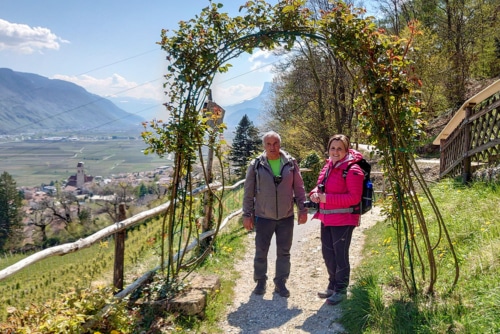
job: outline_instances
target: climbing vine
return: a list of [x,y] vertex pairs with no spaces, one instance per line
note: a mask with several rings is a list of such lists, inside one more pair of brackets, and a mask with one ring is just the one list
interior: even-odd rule
[[[256,48],[271,49],[279,46],[290,50],[298,39],[310,39],[325,46],[354,69],[351,73],[360,93],[355,105],[359,113],[360,128],[381,152],[385,173],[394,194],[388,217],[397,232],[401,275],[409,294],[414,296],[423,291],[433,295],[438,277],[434,251],[441,242],[446,241],[454,260],[455,278],[450,288],[456,284],[459,274],[457,259],[445,225],[413,157],[414,148],[421,131],[420,117],[421,107],[418,97],[420,82],[412,69],[411,56],[412,38],[420,32],[412,25],[406,39],[388,35],[376,26],[372,18],[365,18],[363,9],[355,9],[340,1],[334,2],[331,10],[321,12],[318,18],[305,5],[305,0],[283,0],[273,6],[262,0],[246,2],[240,9],[241,16],[231,17],[222,12],[223,5],[210,2],[195,19],[179,23],[179,29],[170,34],[167,30],[162,31],[161,47],[166,52],[168,63],[165,86],[167,99],[166,108],[169,114],[169,122],[154,120],[144,126],[143,138],[148,145],[147,152],[162,155],[175,152],[175,171],[170,201],[174,202],[182,197],[168,214],[167,235],[173,235],[176,231],[192,226],[194,219],[188,199],[193,182],[190,177],[194,164],[202,158],[199,148],[208,144],[220,155],[220,141],[210,141],[210,131],[223,132],[223,124],[215,128],[208,126],[208,120],[215,116],[203,106],[215,75],[230,70],[229,61],[243,53],[252,53]],[[426,220],[422,213],[417,189],[421,189],[426,199],[430,202],[442,233],[433,239],[428,232]]]

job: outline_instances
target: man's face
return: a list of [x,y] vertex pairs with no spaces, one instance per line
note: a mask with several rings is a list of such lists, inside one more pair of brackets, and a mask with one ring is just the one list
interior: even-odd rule
[[264,142],[264,146],[266,153],[268,159],[273,160],[279,159],[280,155],[279,153],[280,151],[280,142],[278,138],[276,137],[271,137],[273,136],[265,138]]

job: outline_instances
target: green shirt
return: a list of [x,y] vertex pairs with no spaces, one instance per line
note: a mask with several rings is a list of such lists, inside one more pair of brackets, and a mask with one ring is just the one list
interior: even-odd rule
[[273,173],[275,176],[279,176],[281,171],[281,159],[269,160],[268,158],[268,161],[272,169]]

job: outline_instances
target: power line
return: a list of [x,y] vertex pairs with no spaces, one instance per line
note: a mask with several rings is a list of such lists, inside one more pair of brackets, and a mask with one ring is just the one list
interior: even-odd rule
[[222,81],[220,81],[220,83],[224,83],[235,79],[251,73],[267,67],[271,66],[280,61],[279,59],[274,61],[259,67],[252,70],[248,71],[236,76],[230,78]]
[[[60,116],[65,114],[95,103],[100,102],[98,101],[109,100],[105,97],[103,97],[99,96],[99,97],[93,100],[83,104],[81,104],[70,109],[64,110],[58,113],[51,115],[48,117],[28,123],[12,130],[12,132],[18,132],[20,129],[31,126],[35,124],[38,124],[49,119]],[[162,78],[156,78],[158,79],[151,80],[138,85],[134,87],[125,89],[121,91],[117,92],[117,95],[137,88],[151,83],[159,80]],[[160,106],[161,104],[157,105]]]
[[139,54],[110,63],[84,72],[77,75],[78,76],[84,75],[101,69],[130,60],[156,51],[161,51],[161,48],[154,49],[147,51],[143,52]]
[[[55,117],[60,116],[93,103],[103,100],[107,100],[107,97],[99,97],[99,98],[89,102],[61,112],[51,116],[26,125],[20,126],[12,131],[17,131],[23,128],[34,124],[38,124],[48,119]],[[82,131],[88,132],[124,119],[133,115],[138,115],[148,110],[162,106],[162,104],[156,104],[158,105],[151,106],[134,113],[129,112],[130,115],[120,118],[118,118],[85,130],[78,131],[73,135],[80,135]],[[120,63],[131,60],[158,50],[159,49],[153,49],[111,63],[86,71],[78,75],[83,75]],[[229,78],[219,83],[224,83],[254,72],[273,65],[280,60],[277,60],[272,62],[230,78]],[[118,95],[156,81],[163,79],[163,76],[158,78],[144,82],[133,87],[125,89],[116,93]],[[49,145],[57,144],[64,139],[59,140],[61,141],[55,141],[48,143],[44,141],[44,145],[21,152],[18,156],[29,153],[32,151],[38,150]],[[41,87],[35,88],[40,90]]]
[[[42,122],[55,117],[60,116],[91,104],[96,103],[103,100],[107,100],[107,97],[99,97],[99,98],[84,104],[76,106],[73,108],[59,112],[50,116],[18,127],[10,131],[11,133],[15,133],[22,129],[33,125],[34,124],[38,124]],[[235,79],[267,67],[271,66],[280,60],[277,60],[267,64],[259,67],[236,76],[231,77],[219,83],[224,83]],[[163,79],[163,76],[155,79],[147,81],[130,88],[125,89],[116,93],[118,95],[130,91],[159,80]],[[121,62],[132,59],[151,52],[152,51],[148,51],[143,53],[117,61],[113,63],[99,67],[93,70],[90,70],[83,73],[89,73],[95,70]],[[43,87],[39,87],[38,89]]]

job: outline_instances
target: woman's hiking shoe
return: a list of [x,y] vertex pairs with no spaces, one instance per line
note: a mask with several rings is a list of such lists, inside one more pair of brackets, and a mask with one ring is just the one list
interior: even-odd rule
[[323,291],[320,291],[317,293],[319,298],[328,298],[334,294],[334,291],[330,289],[327,289]]
[[260,279],[262,280],[257,280],[257,284],[254,290],[253,289],[253,293],[257,295],[261,295],[265,294],[266,290],[266,280],[264,279]]
[[289,291],[286,287],[285,284],[285,280],[279,280],[275,282],[275,292],[279,294],[281,297],[285,297],[285,298],[290,296],[290,292]]
[[326,299],[326,303],[330,305],[336,305],[340,303],[345,299],[346,299],[346,295],[347,294],[343,293],[336,292]]

